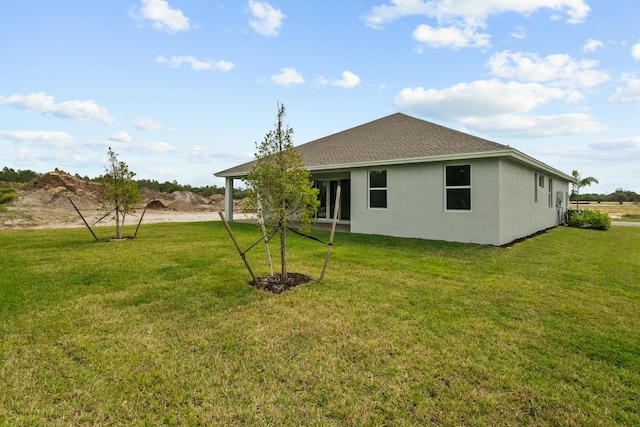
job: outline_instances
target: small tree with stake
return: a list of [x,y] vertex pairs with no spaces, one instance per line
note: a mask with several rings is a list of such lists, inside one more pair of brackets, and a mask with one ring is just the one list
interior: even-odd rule
[[136,174],[129,169],[126,163],[118,160],[118,156],[109,146],[108,155],[108,161],[104,176],[102,180],[104,186],[101,200],[114,206],[116,225],[116,239],[122,239],[122,226],[124,225],[125,215],[134,212],[135,206],[140,200],[140,193],[136,184],[133,178]]
[[304,167],[301,155],[294,149],[292,141],[293,130],[283,123],[285,115],[285,106],[278,103],[278,111],[275,129],[268,132],[262,142],[256,145],[257,150],[255,167],[250,171],[245,179],[248,189],[247,205],[251,208],[260,208],[266,224],[278,228],[280,239],[281,269],[281,281],[286,282],[287,278],[286,235],[285,230],[287,226],[294,222],[299,225],[302,232],[309,232],[311,222],[315,220],[315,215],[319,203],[317,198],[318,190],[314,188],[309,171]]

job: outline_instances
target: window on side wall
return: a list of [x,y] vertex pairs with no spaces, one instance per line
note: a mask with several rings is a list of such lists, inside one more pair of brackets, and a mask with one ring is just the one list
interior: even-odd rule
[[445,200],[446,210],[454,210],[471,211],[471,166],[468,165],[445,166]]
[[387,170],[371,170],[369,173],[369,208],[379,209],[383,209],[387,208]]

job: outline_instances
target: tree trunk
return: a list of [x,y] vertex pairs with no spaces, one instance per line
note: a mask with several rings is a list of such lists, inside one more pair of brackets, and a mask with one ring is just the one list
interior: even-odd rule
[[281,276],[283,280],[287,281],[287,273],[286,250],[286,242],[285,229],[281,222],[279,226],[280,228],[280,237],[281,259]]
[[121,238],[120,219],[120,211],[118,207],[117,206],[115,210],[116,230],[116,238],[119,239]]

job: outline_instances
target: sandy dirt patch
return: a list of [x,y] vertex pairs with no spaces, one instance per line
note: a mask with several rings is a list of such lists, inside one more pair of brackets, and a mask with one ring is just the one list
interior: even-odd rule
[[[113,216],[100,200],[103,185],[99,183],[87,181],[62,171],[57,170],[42,175],[21,189],[17,198],[3,207],[7,210],[0,213],[0,230],[15,229],[38,229],[86,227],[78,211],[89,226],[116,226]],[[125,219],[125,225],[137,225],[142,217],[142,224],[177,222],[220,221],[218,212],[224,209],[224,196],[216,194],[206,198],[188,191],[177,191],[170,193],[164,193],[142,188],[139,208]],[[234,200],[234,219],[247,219],[248,215],[243,214],[243,200]]]
[[[67,209],[59,207],[55,208],[33,207],[8,207],[6,212],[0,214],[0,230],[21,229],[44,229],[85,227],[85,225],[73,206],[69,205]],[[149,224],[175,222],[187,222],[220,221],[219,210],[214,208],[202,208],[196,211],[153,210],[147,209],[142,218],[142,224]],[[106,212],[102,210],[86,210],[80,209],[83,216],[90,226],[115,226],[115,222],[108,216],[102,219]],[[126,225],[137,225],[143,212],[139,210],[135,213],[126,217]],[[233,219],[239,220],[250,218],[250,215],[236,212]]]

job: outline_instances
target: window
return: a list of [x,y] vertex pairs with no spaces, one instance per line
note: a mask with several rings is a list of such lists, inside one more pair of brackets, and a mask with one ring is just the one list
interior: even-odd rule
[[471,210],[471,186],[470,165],[457,165],[455,166],[446,166],[445,171],[445,186],[446,208],[448,210]]
[[369,171],[369,208],[387,208],[387,177],[386,170],[376,170],[372,171]]
[[551,178],[549,178],[548,183],[548,205],[551,209],[552,208],[554,207],[553,198],[553,182]]
[[538,175],[536,172],[534,175],[534,202],[537,203],[538,201]]
[[544,188],[544,177],[543,175],[539,175],[538,179],[539,181],[539,186],[542,188]]

